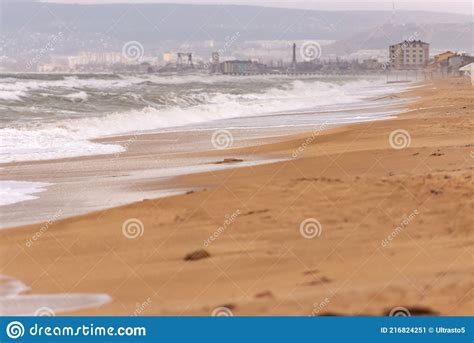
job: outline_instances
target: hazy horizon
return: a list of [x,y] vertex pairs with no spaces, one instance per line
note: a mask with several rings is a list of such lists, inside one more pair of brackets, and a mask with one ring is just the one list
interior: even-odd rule
[[[82,53],[107,54],[107,64],[120,62],[122,49],[129,42],[138,42],[141,54],[145,60],[155,65],[164,65],[172,59],[168,54],[180,51],[191,51],[195,62],[207,63],[213,51],[220,50],[223,59],[257,60],[267,64],[280,63],[291,58],[290,43],[296,42],[300,46],[306,41],[314,41],[324,47],[321,59],[332,60],[339,58],[350,60],[374,59],[383,62],[387,60],[388,46],[413,37],[430,43],[432,55],[446,50],[473,53],[472,40],[467,38],[472,32],[472,16],[459,13],[426,12],[422,14],[408,7],[409,3],[400,0],[394,5],[395,11],[383,10],[388,4],[390,9],[393,5],[385,1],[381,3],[348,1],[335,3],[319,2],[259,1],[250,5],[249,0],[233,0],[217,4],[212,0],[198,3],[194,0],[180,0],[173,3],[162,0],[127,2],[120,0],[57,0],[44,2],[3,0],[0,39],[0,70],[15,70],[51,68],[73,68],[71,60]],[[442,9],[431,2],[420,1],[418,10]],[[466,2],[451,3],[451,8],[465,8]],[[78,58],[80,65],[91,64],[87,63]],[[349,11],[356,6],[358,11]],[[86,5],[95,2],[96,6]]]
[[[390,11],[394,10],[426,11],[446,13],[467,14],[465,15],[473,14],[473,5],[471,1],[456,1],[452,2],[430,1],[391,1],[387,0],[375,1],[337,1],[333,2],[323,1],[294,1],[282,0],[278,1],[272,0],[261,0],[257,1],[241,0],[216,1],[210,0],[199,1],[199,0],[142,0],[136,1],[116,0],[38,0],[36,2],[42,2],[72,4],[114,4],[123,3],[146,4],[151,3],[174,4],[216,5],[242,5],[259,6],[281,8],[288,8],[314,10],[335,11],[360,11],[377,10]],[[357,9],[352,8],[356,3]]]

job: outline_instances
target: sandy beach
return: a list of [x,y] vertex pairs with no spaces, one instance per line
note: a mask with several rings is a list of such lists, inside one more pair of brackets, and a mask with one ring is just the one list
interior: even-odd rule
[[[170,178],[170,186],[181,186],[185,194],[153,199],[162,186],[149,177],[139,184],[137,191],[150,193],[149,200],[79,216],[0,231],[0,273],[21,281],[31,288],[28,294],[86,293],[110,295],[111,300],[101,307],[65,313],[75,315],[209,315],[227,311],[235,315],[385,315],[398,306],[408,309],[412,315],[469,315],[473,308],[472,223],[474,185],[472,174],[474,158],[474,109],[472,88],[467,79],[434,80],[395,97],[416,99],[408,105],[410,110],[395,119],[356,124],[323,131],[315,131],[267,141],[257,140],[242,147],[199,154],[229,168]],[[234,169],[229,167],[245,163],[257,155],[276,162]],[[98,194],[109,191],[92,184]],[[80,164],[80,172],[87,173],[87,163]],[[153,145],[154,136],[149,134],[146,139]],[[137,146],[131,144],[129,153],[133,154]],[[109,165],[110,169],[119,170],[116,165]],[[77,169],[72,165],[70,175]]]

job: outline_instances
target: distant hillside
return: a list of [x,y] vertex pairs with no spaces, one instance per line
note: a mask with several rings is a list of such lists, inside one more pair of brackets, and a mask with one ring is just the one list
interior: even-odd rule
[[462,50],[468,52],[473,52],[473,27],[472,23],[458,24],[428,24],[419,24],[409,23],[407,24],[385,24],[381,26],[362,31],[325,47],[325,52],[339,55],[343,55],[352,53],[362,49],[373,49],[388,48],[388,43],[393,44],[411,38],[419,39],[430,43],[432,48],[439,49]]
[[[403,34],[410,34],[411,23],[417,23],[416,29],[428,35],[422,39],[431,40],[441,45],[451,42],[452,38],[470,28],[472,38],[472,16],[466,15],[408,11],[398,11],[393,19],[391,11],[319,11],[248,6],[214,5],[136,4],[76,5],[11,0],[3,0],[1,7],[0,33],[3,41],[1,48],[4,54],[17,55],[43,47],[54,33],[64,32],[64,39],[53,48],[60,53],[72,53],[81,50],[89,50],[117,48],[127,41],[137,40],[149,48],[158,48],[170,42],[178,42],[182,43],[209,40],[222,41],[239,31],[239,40],[292,40],[297,39],[342,40],[330,48],[336,51],[351,51],[368,37],[367,45],[371,47],[386,47],[388,41],[398,41]],[[468,39],[459,39],[463,47],[469,44]],[[395,19],[397,26],[386,26]],[[398,31],[402,24],[406,24],[405,29]],[[381,28],[382,32],[374,32],[374,28]]]

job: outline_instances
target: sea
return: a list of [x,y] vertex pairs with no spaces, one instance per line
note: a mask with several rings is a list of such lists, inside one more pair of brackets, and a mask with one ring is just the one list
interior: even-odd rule
[[[198,74],[180,75],[62,74],[0,74],[0,167],[15,163],[121,153],[127,149],[126,145],[99,143],[94,139],[130,134],[194,130],[214,130],[218,128],[233,129],[244,128],[251,132],[263,130],[268,133],[291,129],[304,131],[323,123],[329,126],[384,119],[398,113],[387,106],[403,100],[386,97],[391,94],[406,88],[407,84],[387,84],[384,76],[342,76],[336,75],[314,76],[266,75],[250,76],[235,76]],[[34,199],[47,188],[48,183],[10,180],[4,175],[0,181],[0,206]]]

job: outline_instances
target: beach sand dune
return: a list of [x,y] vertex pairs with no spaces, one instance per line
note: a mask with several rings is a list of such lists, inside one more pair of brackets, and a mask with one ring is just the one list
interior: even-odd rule
[[42,228],[41,224],[0,231],[0,273],[16,278],[31,287],[33,293],[107,293],[113,300],[99,308],[71,313],[77,315],[201,315],[221,314],[254,315],[385,315],[400,306],[414,314],[469,315],[473,308],[472,295],[473,198],[474,126],[473,92],[467,79],[435,81],[402,95],[420,97],[410,106],[412,110],[393,120],[358,124],[322,132],[309,141],[311,134],[289,137],[277,143],[228,151],[227,161],[237,161],[250,153],[288,160],[279,163],[178,177],[179,184],[202,189],[185,195],[145,201],[52,223],[30,247],[24,243]]

